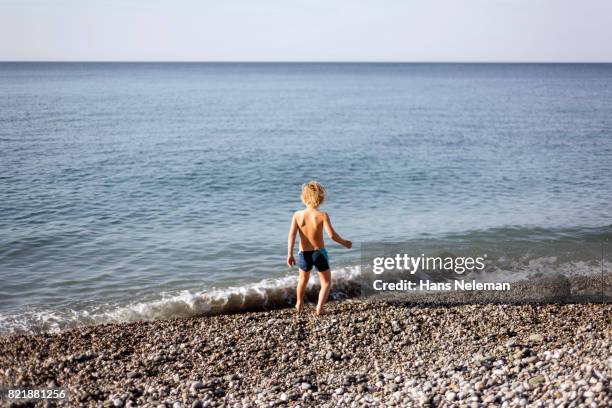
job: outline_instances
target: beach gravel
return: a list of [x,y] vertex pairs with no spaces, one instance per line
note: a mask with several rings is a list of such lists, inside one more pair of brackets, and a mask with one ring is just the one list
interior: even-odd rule
[[[294,407],[377,406],[468,407],[498,406],[567,407],[606,407],[611,405],[610,380],[612,373],[612,304],[496,305],[421,306],[383,302],[344,301],[330,303],[328,315],[316,318],[310,306],[299,316],[289,309],[231,315],[83,327],[56,334],[14,335],[0,338],[0,383],[16,388],[60,387],[67,391],[67,399],[53,401],[65,406],[144,407],[221,407],[290,406]],[[33,406],[25,401],[13,406]]]

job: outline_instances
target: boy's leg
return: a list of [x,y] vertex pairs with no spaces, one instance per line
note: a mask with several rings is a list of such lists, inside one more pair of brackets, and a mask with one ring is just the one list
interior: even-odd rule
[[305,292],[310,276],[310,272],[305,271],[301,269],[299,271],[299,276],[296,294],[297,299],[295,308],[299,312],[301,311],[303,304],[303,300]]
[[331,285],[331,270],[329,269],[318,273],[321,285],[321,289],[320,289],[318,302],[316,310],[316,315],[321,315],[323,312],[324,305],[327,300],[330,291]]

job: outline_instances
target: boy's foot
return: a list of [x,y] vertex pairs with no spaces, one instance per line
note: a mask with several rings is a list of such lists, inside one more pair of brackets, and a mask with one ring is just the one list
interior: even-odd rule
[[295,308],[297,313],[299,314],[302,310],[302,303],[296,303],[296,304]]
[[321,308],[317,308],[315,312],[315,313],[317,316],[321,316],[326,314],[326,311]]

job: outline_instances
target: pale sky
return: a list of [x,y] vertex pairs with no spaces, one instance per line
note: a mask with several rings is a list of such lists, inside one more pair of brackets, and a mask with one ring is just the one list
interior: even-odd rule
[[0,60],[155,61],[441,61],[493,62],[612,62],[612,0],[216,0],[0,0]]

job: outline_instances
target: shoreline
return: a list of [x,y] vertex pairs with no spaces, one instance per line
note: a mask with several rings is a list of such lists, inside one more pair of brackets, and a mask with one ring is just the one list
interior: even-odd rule
[[379,300],[348,300],[330,303],[327,315],[315,318],[311,304],[299,317],[291,309],[82,327],[55,334],[15,335],[0,338],[0,383],[20,387],[60,386],[68,392],[68,400],[53,400],[64,406],[141,406],[156,407],[243,406],[381,406],[432,406],[537,405],[584,403],[588,406],[605,406],[610,403],[610,380],[612,376],[612,304],[553,304],[531,305],[473,304],[438,306]]
[[[377,290],[378,280],[361,277],[343,277],[334,279],[329,299],[335,300],[388,301],[392,300],[416,304],[446,306],[468,304],[606,303],[612,303],[612,273],[601,274],[565,276],[561,274],[524,281],[508,282],[480,282],[474,278],[463,280],[453,280],[443,276],[432,276],[425,280],[419,277],[421,289],[417,281],[402,279],[385,282],[387,291]],[[77,311],[69,319],[34,324],[29,327],[23,326],[16,329],[6,328],[0,332],[0,337],[31,334],[58,333],[86,326],[220,315],[227,315],[267,311],[291,307],[295,304],[295,281],[284,278],[279,286],[265,287],[263,293],[253,290],[240,291],[240,287],[226,292],[226,297],[217,297],[214,292],[192,293],[186,301],[181,294],[167,299],[119,306],[109,313],[89,314],[87,310]],[[306,301],[317,302],[319,287],[316,279],[306,290]],[[149,310],[133,312],[142,307],[149,307]],[[242,288],[252,288],[248,285]]]

